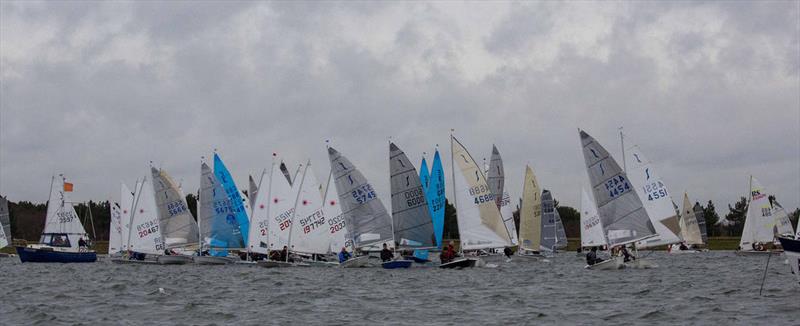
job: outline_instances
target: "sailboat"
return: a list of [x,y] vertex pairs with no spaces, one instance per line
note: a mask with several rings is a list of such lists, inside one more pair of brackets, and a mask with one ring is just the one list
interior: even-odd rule
[[[10,227],[10,221],[9,214],[8,203],[6,198],[0,196],[0,249],[10,245],[12,243],[12,239]],[[0,257],[8,257],[9,255],[5,253],[0,253]]]
[[500,212],[505,226],[511,240],[512,245],[518,245],[517,232],[513,216],[513,208],[511,204],[509,193],[505,189],[505,181],[504,168],[502,158],[496,146],[493,145],[488,174],[488,184],[491,189]]
[[203,265],[219,265],[233,263],[237,259],[228,257],[228,250],[245,248],[245,241],[234,211],[234,206],[230,198],[223,188],[222,184],[207,163],[201,162],[201,186],[198,196],[198,239],[200,255],[193,257],[195,263]]
[[[328,147],[329,160],[342,209],[356,253],[367,251],[387,243],[392,244],[394,240],[392,227],[393,223],[385,207],[372,186],[363,175],[351,162],[332,147]],[[355,256],[341,264],[342,267],[363,267],[367,262],[368,256],[353,255]]]
[[122,212],[120,205],[117,202],[109,201],[110,211],[109,239],[108,250],[108,256],[111,257],[119,255],[122,253],[123,240],[122,237],[122,227],[123,223],[121,218]]
[[249,221],[248,210],[245,206],[246,201],[242,198],[242,194],[238,189],[234,181],[232,176],[216,151],[214,154],[214,173],[223,189],[227,194],[230,201],[231,212],[228,212],[233,215],[240,232],[243,239],[248,239],[249,229]]
[[69,197],[69,193],[73,191],[73,184],[66,182],[64,177],[60,175],[59,181],[53,176],[51,183],[50,195],[48,201],[45,225],[39,243],[26,246],[17,246],[16,250],[21,262],[57,262],[61,263],[82,262],[93,262],[97,260],[96,252],[80,246],[81,240],[88,239],[88,235],[84,229]]
[[794,229],[787,213],[785,209],[780,205],[773,195],[770,199],[772,204],[775,218],[775,223],[774,234],[776,238],[782,236],[791,236],[795,234],[795,230]]
[[338,253],[343,248],[349,252],[353,252],[354,248],[351,239],[348,235],[347,224],[342,212],[335,186],[332,182],[333,171],[332,168],[329,172],[323,194],[323,202],[322,207],[327,218],[327,222],[330,233],[330,240],[329,251],[332,253]]
[[121,257],[112,259],[111,262],[118,263],[154,264],[158,263],[158,257],[164,254],[164,241],[162,235],[162,228],[159,221],[158,208],[155,197],[154,190],[152,183],[146,176],[141,183],[137,183],[138,188],[135,191],[135,196],[129,218],[127,239],[127,243],[123,247],[127,248],[125,254]]
[[193,261],[192,256],[196,250],[199,239],[199,231],[195,219],[190,212],[184,196],[180,188],[164,170],[151,167],[154,191],[161,234],[164,242],[165,254],[158,256],[157,261],[161,264],[187,264]]
[[[579,130],[579,134],[588,175],[605,235],[609,246],[623,246],[647,239],[657,234],[653,225],[635,189],[629,181],[627,175],[610,155],[607,150],[585,131]],[[634,267],[648,267],[641,259],[637,259]],[[620,263],[621,257],[616,257],[614,265]]]
[[779,250],[773,250],[773,243],[776,239],[775,234],[775,225],[774,208],[772,203],[767,195],[764,187],[752,176],[750,176],[750,189],[749,202],[746,213],[745,222],[740,241],[739,249],[736,254],[765,254],[771,251],[781,251]]
[[[396,250],[432,249],[437,247],[431,214],[425,192],[416,170],[404,152],[393,143],[390,143],[390,177],[392,208],[393,230]],[[408,268],[413,261],[405,259],[397,259],[385,262],[381,265],[386,269],[401,268]]]
[[637,145],[627,148],[628,155],[623,156],[626,162],[626,173],[631,183],[636,189],[640,199],[656,231],[656,236],[636,243],[636,247],[641,249],[680,243],[681,239],[678,235],[681,231],[679,226],[678,217],[669,191],[665,184],[655,170],[654,164],[644,156]]
[[567,241],[563,225],[558,212],[555,206],[555,201],[552,196],[551,192],[545,189],[542,193],[541,198],[541,207],[542,212],[541,219],[541,232],[540,251],[546,252],[550,255],[555,254],[557,250],[567,246]]
[[[685,245],[692,246],[705,246],[702,236],[696,213],[687,193],[684,193],[683,206],[681,212],[679,223],[681,237]],[[669,252],[674,254],[681,253],[695,253],[700,251],[687,248],[681,250],[681,246],[673,244],[669,248]]]
[[[295,204],[298,199],[299,183],[290,184],[288,176],[285,180],[279,176],[285,171],[285,165],[282,161],[279,165],[273,162],[267,185],[267,192],[261,191],[256,202],[256,207],[254,219],[259,225],[260,233],[255,235],[260,250],[267,250],[262,253],[276,253],[280,252],[284,255],[283,259],[267,259],[258,262],[259,266],[270,268],[277,267],[290,267],[296,265],[287,261],[289,253],[289,239],[292,220],[295,210]],[[251,248],[256,243],[251,236]]]
[[[312,265],[317,266],[328,266],[335,265],[322,260],[316,260],[312,258],[330,253],[330,230],[327,225],[322,203],[322,199],[319,189],[319,184],[314,174],[309,159],[305,166],[297,186],[297,193],[294,203],[294,207],[290,218],[289,235],[287,242],[291,252],[311,255],[312,259],[308,263],[304,264],[297,262],[293,265],[298,266]],[[288,254],[285,261],[289,262]]]
[[587,192],[585,188],[582,188],[581,197],[581,213],[580,217],[581,227],[580,231],[581,241],[581,247],[585,248],[606,246],[607,244],[601,220],[598,214],[596,205],[591,197]]
[[[451,162],[453,174],[454,203],[456,207],[461,251],[468,250],[479,250],[511,246],[511,240],[486,178],[478,165],[466,149],[455,137],[451,135]],[[480,263],[480,258],[461,258],[441,265],[440,268],[473,267]],[[454,169],[457,163],[459,173]]]
[[523,196],[520,204],[519,249],[517,256],[523,257],[538,258],[543,256],[540,255],[542,231],[542,201],[538,184],[534,173],[531,167],[526,164],[525,177],[523,188]]

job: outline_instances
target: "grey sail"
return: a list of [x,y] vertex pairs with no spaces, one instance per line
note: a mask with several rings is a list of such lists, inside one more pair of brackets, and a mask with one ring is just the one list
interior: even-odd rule
[[394,237],[397,248],[437,248],[432,219],[425,194],[417,171],[403,151],[398,148],[394,143],[390,143],[390,175],[393,225],[394,229]]
[[504,171],[501,157],[497,148],[493,144],[492,153],[487,179],[487,182],[498,204],[498,209],[500,209],[500,202],[503,198],[504,182]]
[[701,238],[704,244],[708,244],[708,239],[706,222],[704,216],[704,212],[702,206],[697,202],[693,208],[698,225],[701,234]]
[[151,167],[151,172],[153,180],[153,184],[162,236],[164,240],[166,248],[173,248],[184,247],[188,245],[196,245],[198,242],[198,230],[196,221],[189,211],[185,198],[177,185],[165,171]]
[[330,146],[328,150],[331,168],[346,224],[350,235],[353,239],[355,248],[362,248],[373,244],[377,245],[386,242],[393,242],[392,225],[392,220],[372,186],[350,161]]
[[604,230],[611,246],[633,242],[654,236],[656,232],[638,196],[628,180],[627,176],[618,164],[598,142],[584,131],[579,131],[585,164]]
[[554,251],[557,246],[557,225],[555,203],[551,193],[547,190],[543,190],[541,197],[542,214],[541,221],[541,239],[540,246],[541,250],[550,251]]
[[556,207],[554,208],[554,212],[556,231],[556,242],[555,247],[559,249],[564,248],[568,245],[567,240],[563,223]]
[[251,174],[249,176],[248,195],[248,199],[250,203],[251,207],[251,210],[254,204],[257,197],[258,190],[258,186],[255,181]]
[[1,227],[0,232],[2,232],[0,235],[0,248],[4,247],[12,243],[12,239],[10,227],[10,222],[8,206],[7,199],[3,197],[0,197],[0,223]]
[[293,184],[293,180],[291,175],[286,165],[283,161],[280,162],[279,168],[288,182],[290,186]]
[[200,205],[198,211],[200,226],[201,244],[204,249],[214,249],[245,248],[245,243],[238,224],[235,221],[235,217],[230,199],[210,167],[204,162],[201,167],[201,188],[199,196]]

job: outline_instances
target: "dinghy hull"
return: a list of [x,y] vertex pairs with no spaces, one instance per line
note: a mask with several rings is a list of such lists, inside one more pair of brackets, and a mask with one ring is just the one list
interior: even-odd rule
[[750,250],[739,250],[735,252],[735,254],[741,256],[759,256],[768,255],[771,253],[780,253],[784,251],[780,250],[766,250],[762,251]]
[[311,265],[304,263],[296,263],[280,261],[268,260],[265,260],[257,262],[257,265],[262,267],[269,268],[276,268],[297,267],[308,267]]
[[193,260],[191,256],[171,255],[163,255],[157,257],[158,264],[163,265],[182,265],[187,264],[192,262]]
[[383,262],[381,266],[385,269],[393,269],[408,268],[412,265],[413,261],[411,260],[396,260],[392,261]]
[[459,269],[476,267],[479,260],[475,258],[458,258],[450,262],[446,263],[440,265],[439,268],[448,269]]
[[357,268],[368,267],[369,265],[369,256],[358,256],[360,257],[355,257],[348,260],[344,262],[340,263],[339,267],[344,268]]
[[792,272],[796,277],[798,282],[800,283],[800,240],[797,240],[788,238],[778,237],[781,244],[784,249],[784,253],[787,258]]
[[150,265],[154,265],[159,263],[155,260],[141,260],[118,257],[119,258],[113,258],[109,260],[113,263],[120,264],[133,264]]
[[427,259],[423,259],[415,256],[403,256],[403,259],[406,260],[410,260],[416,263],[421,264],[425,264],[431,262],[431,261]]
[[193,256],[193,260],[195,264],[204,265],[225,265],[233,263],[234,259],[228,257],[206,256]]
[[50,262],[57,263],[91,263],[96,262],[97,258],[96,252],[92,251],[84,252],[73,252],[57,251],[50,248],[40,248],[20,247],[16,247],[17,253],[21,262],[39,262],[46,263]]

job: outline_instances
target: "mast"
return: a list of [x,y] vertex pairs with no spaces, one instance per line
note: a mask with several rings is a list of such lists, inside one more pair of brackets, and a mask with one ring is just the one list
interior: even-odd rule
[[622,152],[623,172],[626,172],[627,174],[626,166],[625,151],[624,142],[623,127],[619,127],[620,139],[621,146]]
[[203,250],[203,243],[201,227],[201,219],[200,215],[202,208],[201,199],[202,187],[203,189],[202,182],[203,174],[202,169],[202,165],[204,161],[204,157],[201,156],[201,183],[198,189],[197,197],[196,202],[196,219],[198,226],[198,256],[202,256]]
[[289,251],[288,251],[284,261],[288,262],[289,252],[292,248],[291,244],[291,240],[294,227],[294,219],[296,214],[296,210],[300,195],[306,175],[308,171],[308,167],[310,164],[310,160],[308,160],[303,172],[300,185],[298,186],[297,191],[296,198],[290,220],[289,234],[287,240],[287,244]]
[[[453,187],[454,196],[453,197],[453,204],[456,209],[456,217],[458,213],[458,212],[456,188],[455,178],[454,162],[453,143],[454,139],[453,137],[454,129],[451,129],[451,140],[450,138],[451,144],[451,176]],[[463,248],[459,242],[459,252],[463,253]],[[460,238],[460,234],[459,232],[459,236]]]
[[[267,200],[266,215],[269,220],[271,218],[270,211],[272,194],[271,194],[275,162],[277,154],[273,152],[272,155],[272,162],[269,177],[269,181],[267,195],[268,196]],[[270,252],[271,246],[269,237],[270,235],[269,229],[266,233],[267,247],[267,260],[270,260]],[[263,180],[263,175],[262,178]],[[260,188],[260,183],[259,186]]]

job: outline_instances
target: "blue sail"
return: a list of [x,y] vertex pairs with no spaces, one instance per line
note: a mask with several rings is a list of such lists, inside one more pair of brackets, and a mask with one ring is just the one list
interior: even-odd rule
[[444,225],[445,201],[445,184],[443,167],[438,150],[436,150],[433,162],[431,167],[430,180],[426,195],[429,202],[429,208],[430,208],[433,221],[434,232],[438,247],[441,248],[442,244],[443,229]]
[[231,175],[216,152],[214,155],[214,174],[224,189],[231,203],[232,212],[239,227],[240,232],[245,242],[247,241],[249,228],[249,219],[244,205],[244,201]]
[[[420,163],[419,175],[423,191],[427,197],[429,188],[430,178],[430,173],[427,164],[426,159],[423,157],[421,164]],[[419,260],[426,261],[428,260],[429,253],[427,249],[416,249],[413,254],[415,258],[418,258]],[[432,216],[433,211],[430,210],[431,204],[430,198],[427,198],[427,203]],[[440,242],[441,241],[437,240],[437,246],[440,246]]]

